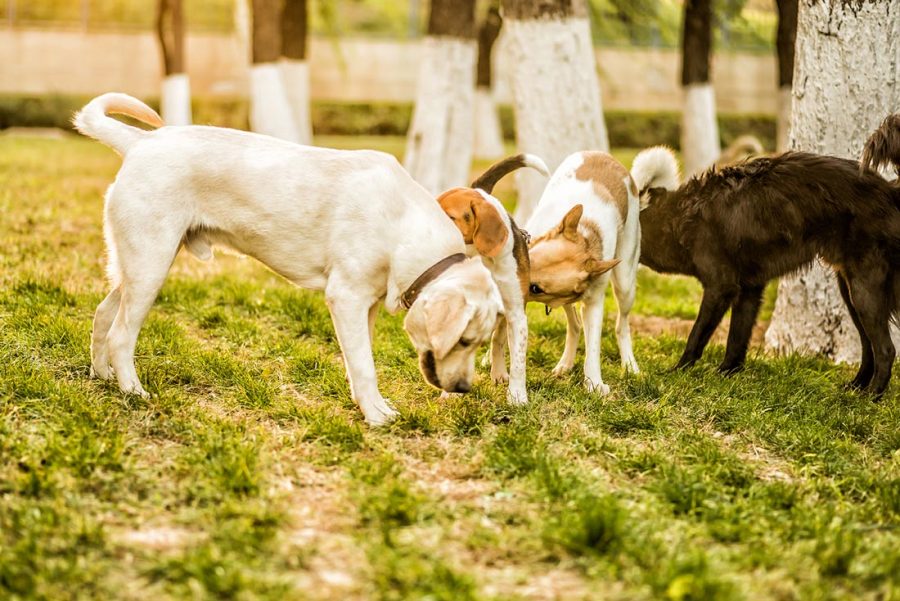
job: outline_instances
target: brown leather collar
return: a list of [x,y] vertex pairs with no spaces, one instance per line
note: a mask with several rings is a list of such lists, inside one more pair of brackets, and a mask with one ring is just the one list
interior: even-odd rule
[[403,308],[408,310],[416,300],[423,289],[426,286],[438,277],[449,268],[455,264],[465,260],[467,258],[465,254],[461,253],[458,253],[448,256],[431,266],[418,277],[401,296],[401,304]]

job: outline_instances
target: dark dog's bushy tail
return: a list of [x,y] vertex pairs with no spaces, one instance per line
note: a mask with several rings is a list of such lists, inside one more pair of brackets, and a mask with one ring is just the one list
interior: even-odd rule
[[876,170],[884,166],[891,165],[900,177],[900,112],[886,117],[882,123],[871,135],[864,146],[859,168],[863,171],[867,169]]
[[490,194],[498,181],[511,172],[524,167],[531,167],[549,178],[550,172],[543,160],[535,155],[531,154],[519,154],[504,159],[494,164],[484,173],[473,182],[470,187],[476,189],[480,189]]

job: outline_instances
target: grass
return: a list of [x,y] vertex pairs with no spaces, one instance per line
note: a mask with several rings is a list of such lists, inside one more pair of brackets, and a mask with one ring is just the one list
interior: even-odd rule
[[[549,375],[563,347],[563,313],[530,308],[529,407],[511,408],[483,370],[472,393],[443,401],[421,381],[399,317],[380,316],[374,349],[383,391],[403,415],[390,429],[368,430],[350,399],[336,342],[321,296],[293,288],[250,260],[223,254],[210,264],[180,256],[138,342],[138,369],[152,399],[120,395],[112,385],[88,379],[90,322],[104,291],[100,199],[120,160],[101,145],[81,139],[51,140],[3,137],[0,143],[0,598],[471,599],[898,599],[900,592],[900,381],[897,376],[880,404],[842,390],[853,369],[810,357],[773,358],[754,351],[745,372],[726,380],[713,369],[724,351],[715,344],[695,370],[670,373],[684,339],[665,331],[695,317],[700,288],[688,279],[640,274],[635,349],[643,374],[623,375],[608,319],[603,344],[603,375],[614,391],[605,399],[585,393],[576,375],[559,379]],[[651,317],[665,327],[640,329]],[[497,193],[510,199],[508,181]]]

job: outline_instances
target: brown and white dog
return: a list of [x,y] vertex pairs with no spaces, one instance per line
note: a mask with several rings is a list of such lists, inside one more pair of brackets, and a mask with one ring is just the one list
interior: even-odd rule
[[[504,159],[493,165],[468,188],[456,188],[446,191],[438,197],[438,202],[463,235],[469,256],[480,255],[498,287],[503,301],[505,317],[500,316],[493,337],[491,360],[491,375],[494,382],[509,382],[508,399],[513,404],[527,403],[526,380],[527,325],[525,302],[530,282],[530,269],[527,245],[527,234],[519,228],[499,201],[491,193],[496,182],[509,173],[523,167],[530,167],[549,177],[549,170],[538,156],[522,154]],[[510,348],[510,372],[507,373],[503,341],[508,338]]]
[[[618,308],[616,332],[622,364],[626,370],[637,373],[638,367],[633,353],[628,317],[635,298],[636,279],[640,250],[639,193],[627,169],[606,152],[584,151],[569,156],[554,173],[526,227],[535,236],[530,247],[531,277],[529,300],[544,303],[548,308],[563,306],[567,317],[567,333],[564,353],[553,371],[556,376],[572,370],[583,323],[585,338],[584,384],[589,391],[607,394],[610,388],[602,381],[600,365],[600,340],[606,287],[611,275]],[[578,317],[574,304],[583,302],[582,321]]]

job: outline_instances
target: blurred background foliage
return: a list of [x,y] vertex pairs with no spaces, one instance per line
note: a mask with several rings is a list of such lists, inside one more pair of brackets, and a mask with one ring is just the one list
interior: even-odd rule
[[[15,25],[77,27],[92,29],[145,29],[153,27],[156,3],[150,0],[0,0],[0,18]],[[683,0],[588,0],[596,44],[617,46],[674,47],[679,45]],[[332,36],[354,35],[404,37],[423,33],[427,6],[427,0],[310,0],[313,33]],[[773,0],[716,0],[715,40],[718,49],[769,51],[773,48],[777,17]],[[231,31],[234,25],[234,0],[184,0],[188,29],[196,31]],[[492,0],[481,0],[480,15]]]

